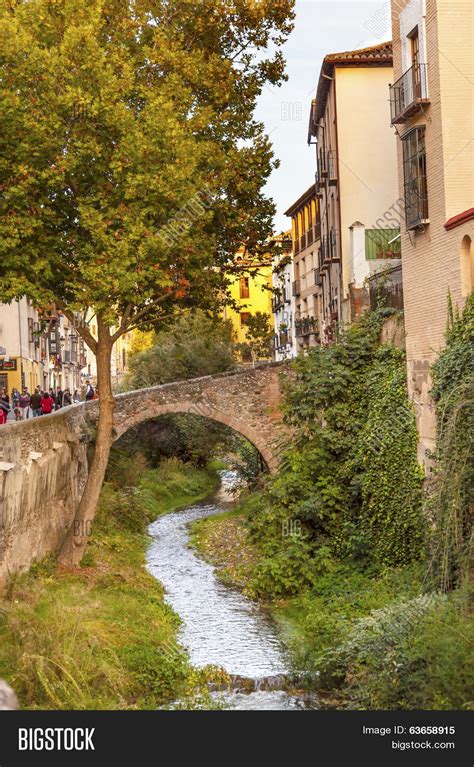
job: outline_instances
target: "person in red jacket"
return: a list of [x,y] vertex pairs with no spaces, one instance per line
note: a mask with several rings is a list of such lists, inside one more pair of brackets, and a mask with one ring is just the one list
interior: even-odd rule
[[50,414],[54,409],[55,404],[53,399],[46,390],[43,394],[41,401],[41,410],[43,415]]

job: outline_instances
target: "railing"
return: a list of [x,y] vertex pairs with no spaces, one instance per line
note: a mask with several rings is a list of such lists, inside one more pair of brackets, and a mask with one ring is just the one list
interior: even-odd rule
[[322,235],[321,238],[319,253],[318,261],[320,269],[324,269],[329,264],[330,258],[329,243],[329,239],[327,235]]
[[399,123],[403,122],[418,109],[418,105],[422,103],[431,103],[428,97],[427,82],[427,64],[416,64],[406,71],[394,84],[389,86],[390,94],[391,120],[391,124]]
[[295,298],[299,296],[301,291],[300,288],[300,281],[301,280],[297,279],[293,281],[292,286],[292,294]]
[[329,238],[329,245],[330,257],[331,261],[339,261],[338,240],[337,231],[331,228]]
[[318,320],[311,316],[310,317],[298,319],[295,323],[295,331],[296,337],[300,338],[317,332],[318,330]]
[[321,181],[327,174],[326,156],[325,155],[322,148],[319,151],[319,156],[318,167],[320,178]]
[[336,152],[333,150],[329,150],[327,158],[328,176],[329,184],[333,185],[337,183],[337,167]]
[[280,308],[284,306],[286,300],[285,291],[281,292],[276,296],[272,299],[272,310],[273,312],[277,312]]
[[409,230],[425,224],[429,223],[428,212],[427,183],[426,176],[422,175],[409,181],[404,185],[405,199],[405,209],[406,225]]

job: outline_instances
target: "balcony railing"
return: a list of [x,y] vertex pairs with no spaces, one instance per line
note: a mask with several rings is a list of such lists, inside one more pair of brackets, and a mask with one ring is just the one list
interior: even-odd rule
[[339,259],[338,238],[336,229],[331,229],[329,237],[329,249],[330,253],[329,258],[330,256],[331,261],[338,261]]
[[280,308],[284,307],[286,298],[284,290],[283,292],[281,292],[272,299],[272,310],[273,312],[277,312]]
[[299,296],[301,291],[300,286],[300,281],[301,280],[297,279],[292,283],[292,294],[295,298]]
[[391,124],[402,123],[418,110],[420,104],[429,104],[427,85],[427,64],[415,64],[402,75],[390,88]]
[[336,152],[333,150],[329,150],[327,158],[328,176],[328,180],[330,185],[335,185],[337,182],[337,165]]
[[404,185],[405,197],[405,213],[407,228],[410,230],[429,223],[428,210],[427,183],[426,176],[421,176],[412,179]]
[[318,263],[319,261],[319,269],[324,270],[329,264],[330,259],[329,252],[329,239],[327,235],[322,235],[320,245]]
[[318,167],[320,178],[321,179],[323,179],[326,175],[327,177],[327,170],[326,157],[324,152],[322,148],[319,151],[319,156]]
[[275,335],[275,346],[277,350],[279,350],[288,345],[291,344],[291,336],[289,330],[284,330],[279,332],[279,333]]
[[295,331],[296,337],[300,338],[318,332],[318,320],[311,316],[305,318],[297,319],[295,323]]

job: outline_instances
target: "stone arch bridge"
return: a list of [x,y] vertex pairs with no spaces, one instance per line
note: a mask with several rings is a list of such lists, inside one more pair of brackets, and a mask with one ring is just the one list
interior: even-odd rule
[[[0,427],[0,586],[11,573],[26,569],[35,561],[59,548],[72,521],[87,478],[87,443],[93,441],[94,429],[98,416],[98,401],[68,407],[50,415]],[[114,435],[116,440],[129,429],[147,420],[171,413],[188,413],[210,418],[231,427],[248,439],[258,449],[270,472],[276,471],[279,456],[287,434],[279,409],[281,364],[271,363],[254,368],[241,368],[233,372],[172,383],[117,395],[114,417]]]

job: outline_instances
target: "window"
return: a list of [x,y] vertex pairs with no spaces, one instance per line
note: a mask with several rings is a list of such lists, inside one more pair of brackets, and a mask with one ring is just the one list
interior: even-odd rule
[[461,293],[463,297],[467,297],[474,288],[474,253],[470,236],[465,234],[461,244]]
[[239,291],[240,289],[240,297],[241,299],[245,299],[249,298],[249,277],[244,276],[240,278]]
[[386,259],[399,258],[401,254],[400,235],[399,229],[365,229],[365,260]]
[[34,340],[33,328],[34,328],[33,322],[33,318],[28,318],[28,340],[29,344],[33,344]]
[[425,139],[425,127],[417,127],[402,137],[403,153],[404,183],[405,211],[407,229],[414,229],[423,224],[429,223],[428,216],[428,208]]
[[408,36],[410,41],[411,49],[411,56],[413,84],[413,98],[422,98],[420,59],[419,37],[418,25]]
[[248,321],[251,315],[250,312],[243,312],[241,313],[240,314],[240,321],[241,327],[242,327],[248,324]]

